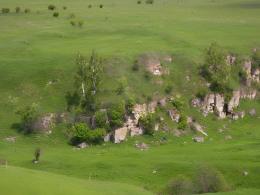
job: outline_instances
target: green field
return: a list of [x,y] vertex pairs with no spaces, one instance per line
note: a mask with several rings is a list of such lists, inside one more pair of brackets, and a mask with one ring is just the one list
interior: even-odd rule
[[[56,0],[50,1],[36,0],[0,0],[0,8],[5,7],[11,8],[11,14],[0,14],[0,159],[7,159],[9,163],[8,168],[0,167],[0,194],[147,194],[160,192],[170,179],[178,175],[193,176],[197,167],[202,164],[213,166],[222,172],[234,191],[222,194],[260,194],[260,114],[260,99],[253,101],[243,101],[239,109],[247,111],[255,107],[258,116],[253,117],[247,115],[244,119],[233,122],[226,120],[220,121],[212,116],[205,118],[195,109],[191,108],[187,112],[198,119],[205,127],[210,137],[203,144],[193,143],[192,134],[179,138],[167,133],[161,133],[152,138],[145,136],[133,138],[120,145],[108,144],[91,147],[85,150],[75,150],[69,145],[64,133],[67,129],[63,125],[56,127],[51,135],[23,135],[11,126],[20,121],[15,112],[18,108],[35,102],[39,105],[41,112],[63,112],[66,108],[65,93],[72,89],[75,69],[75,57],[78,52],[88,56],[94,48],[105,60],[105,75],[100,98],[103,103],[117,101],[123,97],[114,94],[118,78],[126,78],[129,86],[128,93],[132,94],[142,102],[149,96],[164,96],[164,87],[170,83],[173,87],[173,94],[180,94],[187,103],[198,88],[203,85],[197,69],[202,62],[205,49],[212,42],[216,41],[226,49],[242,56],[249,55],[253,48],[260,46],[260,2],[256,0],[156,0],[153,5],[137,4],[135,0]],[[144,52],[154,52],[171,53],[174,57],[173,63],[168,65],[171,72],[170,76],[163,79],[163,84],[159,84],[155,78],[150,81],[145,80],[142,72],[132,73],[131,66],[136,57]],[[33,153],[36,147],[41,147],[43,151],[41,162],[37,164],[32,164]],[[151,147],[146,151],[139,151],[133,146],[137,140],[147,142]],[[47,8],[50,3],[56,5],[61,15],[55,19]],[[31,13],[14,13],[17,6],[31,9]],[[158,140],[165,135],[169,141],[162,145],[155,145],[153,140]],[[85,21],[82,28],[71,26],[70,20]],[[16,136],[17,140],[14,144],[3,140],[8,136]],[[227,131],[221,134],[217,130],[227,125]],[[58,80],[54,85],[46,85],[51,80]],[[231,135],[233,140],[225,140],[225,135]],[[185,80],[186,74],[191,77],[190,83]],[[76,19],[68,19],[73,12]],[[248,171],[248,176],[243,176],[243,171]],[[105,8],[98,8],[99,4],[103,4]],[[61,6],[67,6],[67,10],[63,10]],[[89,4],[93,5],[92,9],[87,8]]]

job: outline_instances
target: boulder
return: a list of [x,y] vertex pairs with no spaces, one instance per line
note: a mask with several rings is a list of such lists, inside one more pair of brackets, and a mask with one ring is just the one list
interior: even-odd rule
[[178,123],[180,119],[180,115],[178,111],[175,109],[170,109],[172,110],[168,110],[168,113],[172,121],[174,121]]
[[196,108],[201,106],[202,103],[200,98],[195,98],[191,100],[191,105]]
[[78,143],[77,148],[83,149],[89,147],[87,143],[85,142],[83,142],[79,144]]
[[3,139],[8,142],[15,143],[16,141],[16,137],[14,136],[9,136],[11,137],[7,137]]
[[51,129],[55,126],[56,119],[56,115],[53,113],[48,113],[42,116],[38,117],[32,125],[33,132],[34,131],[36,131],[46,133],[51,133]]
[[104,142],[108,142],[111,141],[111,137],[112,137],[111,133],[108,133],[104,138]]
[[136,120],[138,121],[140,117],[142,117],[146,115],[147,113],[147,108],[146,104],[136,104],[133,108],[132,114],[134,115],[135,120]]
[[213,94],[209,94],[205,96],[203,103],[203,109],[204,113],[213,113],[215,104],[215,95]]
[[119,128],[115,130],[114,131],[114,143],[120,143],[126,139],[128,131],[127,127],[121,127],[123,128]]
[[260,69],[259,68],[255,69],[252,73],[252,81],[257,82],[255,83],[259,83],[260,71]]
[[240,90],[235,90],[237,91],[233,91],[233,95],[228,104],[228,112],[232,112],[234,108],[235,108],[239,106],[240,98]]
[[166,98],[163,98],[158,101],[159,106],[164,107],[166,106],[167,102]]
[[256,114],[256,109],[254,108],[249,111],[250,116],[255,116]]
[[204,141],[204,137],[203,137],[195,136],[197,137],[193,137],[193,141],[199,143],[203,143]]
[[157,101],[153,101],[149,103],[147,107],[147,112],[150,113],[154,113],[158,104],[158,102]]
[[225,140],[232,140],[232,136],[230,135],[226,135],[225,138]]

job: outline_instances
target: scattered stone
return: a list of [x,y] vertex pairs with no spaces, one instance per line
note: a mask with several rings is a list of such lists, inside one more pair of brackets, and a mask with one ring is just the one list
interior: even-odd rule
[[77,148],[82,149],[84,149],[90,146],[85,142],[83,142],[79,144],[78,143]]
[[254,108],[249,111],[250,116],[255,116],[256,114],[256,109]]
[[121,127],[123,128],[116,129],[114,132],[114,143],[120,143],[126,139],[128,131],[127,127]]
[[11,137],[7,137],[3,139],[8,142],[15,143],[16,141],[16,137],[14,136],[9,136]]
[[135,147],[141,150],[141,151],[149,149],[149,146],[146,144],[142,142],[143,143],[139,143],[135,144]]
[[232,136],[230,135],[226,135],[225,138],[225,140],[232,140]]
[[203,143],[204,141],[204,137],[199,137],[197,136],[193,138],[193,141],[199,143]]

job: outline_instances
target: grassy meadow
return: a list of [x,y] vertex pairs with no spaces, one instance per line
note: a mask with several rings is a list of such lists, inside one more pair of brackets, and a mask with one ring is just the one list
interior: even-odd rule
[[[66,110],[65,93],[73,88],[75,68],[75,58],[78,52],[88,56],[93,49],[105,60],[105,71],[100,98],[103,103],[119,100],[123,98],[114,93],[119,79],[126,78],[128,85],[127,92],[143,102],[150,96],[165,97],[164,89],[168,84],[172,85],[174,95],[179,94],[187,103],[204,84],[198,73],[198,68],[203,60],[205,48],[215,41],[226,49],[242,56],[248,56],[253,48],[260,46],[260,2],[256,0],[155,0],[153,5],[139,4],[134,0],[54,0],[50,1],[36,0],[0,0],[0,8],[11,8],[11,13],[0,15],[0,159],[7,159],[9,163],[8,168],[0,167],[0,194],[153,194],[160,192],[171,178],[181,175],[192,177],[199,165],[206,164],[215,167],[222,172],[234,191],[220,194],[240,195],[245,194],[260,195],[260,101],[243,101],[239,109],[247,111],[255,107],[258,116],[251,117],[247,114],[245,118],[237,121],[219,120],[212,116],[206,118],[196,109],[187,107],[187,112],[205,126],[209,136],[203,144],[193,143],[191,134],[178,138],[169,133],[159,133],[154,137],[145,136],[130,138],[124,143],[117,145],[109,143],[99,146],[93,146],[85,150],[74,150],[65,135],[66,127],[62,125],[56,127],[51,135],[22,135],[12,125],[20,121],[15,112],[18,108],[36,102],[42,112],[62,112]],[[137,56],[148,51],[173,54],[173,62],[167,65],[171,73],[164,78],[145,79],[142,71],[132,72],[132,65]],[[41,147],[43,151],[42,159],[39,164],[32,164],[33,153],[36,147]],[[133,145],[138,141],[144,141],[150,145],[150,149],[146,151],[137,150]],[[53,12],[47,9],[49,4],[55,4],[60,15],[56,18],[52,16]],[[17,141],[13,144],[3,139],[8,136],[17,136]],[[162,145],[157,145],[154,141],[166,136],[168,141]],[[83,27],[71,26],[71,21],[84,21]],[[14,13],[17,6],[22,8],[21,13]],[[32,11],[26,14],[22,12],[26,7]],[[232,140],[225,140],[226,135],[232,135]],[[219,133],[218,129],[225,127],[226,131]],[[185,78],[188,75],[192,80],[188,82]],[[244,171],[249,172],[248,176],[243,176]],[[47,84],[53,80],[57,81],[52,84]],[[73,13],[76,18],[69,18]],[[93,8],[87,8],[90,3]],[[101,10],[100,4],[105,5]],[[62,6],[68,7],[65,11]]]

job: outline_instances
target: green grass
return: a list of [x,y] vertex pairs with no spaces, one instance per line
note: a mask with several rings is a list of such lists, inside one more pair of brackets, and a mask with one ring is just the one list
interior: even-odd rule
[[[192,143],[192,135],[176,138],[167,134],[168,143],[158,146],[151,141],[158,140],[162,135],[158,135],[154,138],[142,137],[131,139],[120,145],[107,144],[80,151],[74,150],[67,143],[67,139],[64,135],[66,128],[62,126],[56,128],[51,136],[36,135],[25,136],[10,127],[20,121],[14,113],[20,106],[37,102],[42,112],[53,112],[64,111],[66,107],[65,93],[73,87],[74,58],[78,52],[89,55],[94,48],[105,60],[105,75],[100,99],[105,102],[121,100],[123,96],[117,96],[114,91],[117,85],[117,78],[126,77],[129,85],[128,93],[143,101],[149,96],[164,96],[164,87],[169,84],[173,85],[173,95],[180,94],[186,104],[196,92],[206,84],[199,77],[197,68],[203,60],[204,50],[211,42],[216,41],[226,49],[244,56],[250,53],[251,49],[260,45],[260,3],[256,0],[156,0],[154,5],[137,5],[136,0],[108,0],[104,1],[98,0],[55,0],[51,1],[31,0],[0,0],[0,7],[9,7],[13,12],[9,14],[0,15],[0,157],[8,160],[10,165],[15,166],[0,170],[1,176],[0,181],[17,180],[14,175],[28,175],[28,180],[23,182],[35,182],[35,187],[31,186],[30,192],[40,188],[43,193],[48,189],[41,187],[31,177],[44,177],[45,184],[55,187],[55,180],[66,180],[68,188],[77,188],[79,194],[86,193],[84,185],[89,186],[89,177],[96,181],[90,189],[99,194],[100,187],[112,192],[107,186],[107,181],[112,182],[111,186],[124,183],[141,187],[155,193],[161,190],[170,179],[180,174],[192,177],[198,165],[207,164],[218,168],[236,191],[226,194],[259,194],[260,184],[260,163],[259,156],[260,144],[259,119],[260,105],[259,101],[244,101],[239,109],[247,111],[252,108],[256,108],[258,115],[254,117],[246,116],[243,120],[232,122],[228,120],[220,121],[211,116],[205,118],[195,109],[186,108],[187,114],[193,116],[206,127],[209,137],[204,144]],[[161,79],[153,78],[149,81],[145,80],[142,71],[132,73],[131,68],[134,59],[143,52],[167,52],[174,55],[174,62],[168,65],[171,74]],[[36,165],[32,165],[33,152],[38,146],[44,150],[41,162]],[[150,150],[142,152],[133,147],[136,140],[145,141],[151,145]],[[68,18],[71,13],[75,13],[76,19],[84,21],[83,28],[72,27]],[[54,18],[51,11],[46,10],[49,4],[54,4],[59,8],[60,18]],[[13,13],[16,6],[32,9],[30,14]],[[4,137],[12,135],[17,136],[17,143],[10,143],[3,141]],[[1,189],[14,190],[13,194],[20,192],[14,187],[0,183]],[[123,184],[120,187],[123,192],[140,189]],[[216,131],[227,124],[227,131],[221,134]],[[57,83],[49,86],[45,85],[52,79],[58,79]],[[232,135],[233,139],[225,142],[224,135]],[[246,178],[241,174],[246,170],[250,173]],[[185,80],[186,74],[191,77],[190,83]],[[25,187],[17,182],[11,182],[16,186]],[[101,3],[105,5],[103,9],[96,8]],[[66,11],[60,8],[65,5],[69,8]],[[23,187],[23,194],[30,193]],[[163,84],[158,84],[157,80],[162,80]],[[93,5],[92,9],[87,8],[89,4]],[[157,169],[157,174],[151,173]],[[140,190],[135,195],[145,191]]]
[[151,194],[149,192],[137,187],[125,184],[109,182],[105,182],[88,180],[83,180],[45,172],[40,171],[36,171],[15,167],[10,167],[6,167],[8,168],[0,167],[1,178],[0,180],[1,194],[8,194],[17,195],[24,194],[31,195],[35,194],[44,195],[60,195],[62,194],[67,195],[76,194],[74,195],[89,194],[107,194],[111,195],[122,194]]

